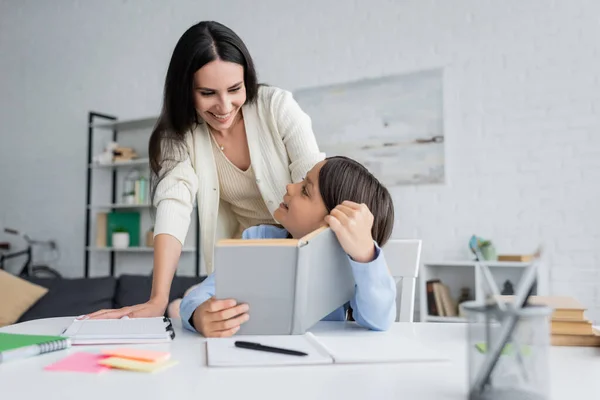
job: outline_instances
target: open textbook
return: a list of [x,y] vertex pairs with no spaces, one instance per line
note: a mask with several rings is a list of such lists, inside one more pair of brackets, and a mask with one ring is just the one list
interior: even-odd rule
[[[212,367],[254,367],[338,364],[440,362],[448,361],[448,356],[445,351],[427,346],[414,335],[399,335],[389,332],[377,332],[358,330],[350,334],[330,333],[323,334],[308,332],[303,335],[264,335],[224,338],[209,338],[206,343],[207,349],[207,366]],[[304,352],[307,356],[300,357],[261,351],[256,351],[238,348],[233,344],[238,340],[257,342],[262,344]]]
[[354,294],[355,288],[354,278],[346,255],[330,227],[323,227],[300,239],[229,239],[218,241],[215,250],[215,294],[218,299],[234,298],[240,303],[248,303],[250,320],[243,324],[237,334],[270,335],[303,334],[311,327],[334,310],[348,302]]

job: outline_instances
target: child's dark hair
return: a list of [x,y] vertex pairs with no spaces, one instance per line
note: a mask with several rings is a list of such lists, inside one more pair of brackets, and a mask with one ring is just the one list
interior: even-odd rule
[[370,173],[366,167],[356,161],[344,156],[334,156],[327,158],[319,173],[319,189],[328,213],[344,201],[348,200],[359,204],[364,203],[369,209],[374,217],[372,232],[373,239],[381,246],[385,245],[391,235],[394,222],[394,209],[391,197],[386,187],[381,184],[377,178]]

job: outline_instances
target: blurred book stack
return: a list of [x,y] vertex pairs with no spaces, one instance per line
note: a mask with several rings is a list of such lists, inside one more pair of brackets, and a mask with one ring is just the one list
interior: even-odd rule
[[[529,304],[534,305],[544,305],[553,309],[551,320],[551,343],[555,346],[571,346],[600,347],[600,332],[592,327],[592,322],[585,318],[585,314],[586,308],[578,301],[574,298],[565,296],[531,296],[529,299]],[[500,296],[501,300],[506,301],[512,301],[512,296]]]
[[427,295],[428,313],[431,316],[441,316],[456,317],[458,314],[458,307],[456,302],[451,296],[449,288],[438,279],[435,279],[427,281],[426,286]]
[[533,255],[522,255],[517,254],[513,255],[498,255],[497,260],[497,261],[502,262],[529,262],[533,261],[534,257]]

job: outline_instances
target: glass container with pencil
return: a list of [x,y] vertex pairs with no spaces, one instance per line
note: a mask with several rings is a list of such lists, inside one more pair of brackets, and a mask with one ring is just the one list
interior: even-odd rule
[[500,294],[496,285],[491,279],[491,274],[486,274],[486,265],[482,264],[483,278],[489,291],[485,303],[472,301],[461,303],[462,311],[468,321],[468,340],[467,347],[469,387],[469,400],[541,400],[549,398],[549,368],[550,326],[549,319],[552,311],[549,307],[528,305],[528,300],[536,285],[540,251],[535,260],[524,272],[520,280],[512,303],[504,303],[500,298]]
[[[550,342],[549,321],[550,309],[542,306],[530,306],[518,309],[510,307],[503,311],[493,305],[474,304],[474,302],[467,302],[462,305],[468,324],[468,359],[470,396],[469,400],[518,400],[525,399],[538,400],[549,399],[549,384],[548,357]],[[487,378],[479,379],[480,375],[485,371],[491,357],[495,357],[493,349],[502,339],[502,322],[516,317],[515,327],[501,348],[501,352]]]

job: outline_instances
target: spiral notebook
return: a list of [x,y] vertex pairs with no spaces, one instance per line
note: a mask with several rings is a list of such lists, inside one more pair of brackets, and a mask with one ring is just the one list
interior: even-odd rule
[[5,333],[0,333],[0,364],[8,361],[25,358],[37,355],[60,350],[70,347],[71,343],[69,339],[61,336],[32,335]]
[[175,338],[175,333],[169,319],[165,317],[156,317],[152,318],[97,319],[80,320],[76,319],[72,323],[63,333],[63,335],[69,337],[73,345],[112,344],[155,343],[169,342]]

